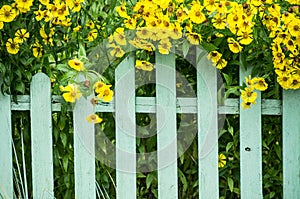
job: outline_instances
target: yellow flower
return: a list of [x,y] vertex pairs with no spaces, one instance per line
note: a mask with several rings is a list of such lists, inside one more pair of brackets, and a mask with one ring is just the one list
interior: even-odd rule
[[162,54],[169,54],[170,50],[172,46],[171,41],[170,43],[169,39],[162,39],[164,40],[160,40],[158,47],[159,52]]
[[134,40],[129,40],[129,43],[134,47],[138,49],[142,49],[148,51],[154,51],[156,49],[154,45],[150,42],[149,42],[146,40],[141,39],[137,38],[132,39]]
[[3,5],[1,9],[0,10],[0,21],[5,22],[10,22],[14,20],[16,18],[17,14],[16,10],[14,9],[9,5]]
[[117,28],[114,33],[113,36],[113,37],[117,44],[122,45],[126,45],[127,43],[126,38],[124,32],[124,28]]
[[124,1],[121,6],[117,6],[116,9],[117,13],[123,18],[127,18],[126,19],[130,18],[127,13],[126,8],[126,4]]
[[197,33],[187,33],[187,38],[190,43],[194,45],[199,45],[199,44],[202,40],[201,35]]
[[79,12],[81,9],[81,3],[85,2],[83,1],[85,0],[75,0],[74,5],[71,7],[69,8],[72,9],[73,12]]
[[150,28],[144,27],[140,27],[142,28],[137,28],[137,30],[136,34],[138,38],[143,39],[148,39],[152,36],[152,32]]
[[25,42],[29,37],[29,31],[28,33],[26,29],[20,29],[16,31],[15,36],[16,42],[21,43]]
[[100,92],[104,92],[103,91],[107,85],[103,82],[101,81],[97,81],[93,86],[93,88],[97,94],[102,93]]
[[239,43],[244,45],[248,45],[252,42],[253,38],[253,35],[251,34],[252,30],[250,31],[238,31],[237,35],[240,36],[236,39],[238,39]]
[[49,0],[39,0],[41,4],[45,5],[46,7],[49,3]]
[[179,23],[175,23],[175,24],[174,26],[170,28],[170,32],[169,33],[171,38],[175,40],[182,38],[182,28],[180,24]]
[[6,46],[8,53],[13,54],[17,54],[19,51],[19,43],[14,39],[9,38],[7,42],[6,41]]
[[256,77],[252,79],[252,83],[254,84],[254,88],[257,90],[261,91],[265,91],[268,87],[268,84],[266,83],[264,78],[260,77]]
[[96,123],[100,123],[104,120],[101,118],[96,114],[90,114],[90,115],[86,117],[86,121],[91,123],[98,124]]
[[144,70],[147,71],[152,71],[154,68],[153,64],[147,61],[137,60],[136,61],[135,67],[138,69]]
[[190,20],[194,23],[199,24],[205,21],[206,19],[205,15],[202,12],[203,8],[204,7],[199,4],[201,3],[194,3],[193,6],[192,6],[188,16],[189,16]]
[[226,67],[227,65],[227,61],[224,59],[219,59],[216,63],[212,64],[216,66],[215,67],[218,69],[222,69]]
[[221,168],[225,166],[226,164],[226,156],[224,154],[220,153],[218,159],[218,167]]
[[92,30],[88,33],[88,37],[87,38],[89,42],[91,42],[95,40],[97,38],[98,34],[97,30],[95,29]]
[[63,95],[62,95],[66,102],[70,102],[73,103],[77,100],[75,99],[79,99],[82,95],[81,91],[79,90],[77,85],[73,84],[68,84],[66,87],[60,86],[60,89],[63,93]]
[[295,90],[300,88],[300,75],[299,74],[295,74],[291,76],[291,83],[290,87],[291,89],[295,89]]
[[291,35],[299,38],[300,36],[300,19],[295,18],[294,20],[290,22],[288,26],[288,30]]
[[219,13],[215,15],[212,20],[213,26],[217,29],[225,29],[226,25],[226,15],[224,14]]
[[253,104],[255,105],[257,103],[255,102],[250,103],[252,102],[243,101],[242,104],[243,109],[245,109],[250,108],[251,104]]
[[282,72],[280,73],[276,73],[278,74],[277,78],[277,82],[280,84],[283,89],[287,89],[286,90],[291,88],[292,80],[291,75],[287,72]]
[[39,44],[37,40],[33,45],[33,48],[32,49],[34,57],[39,58],[42,56],[42,49],[43,51],[42,45]]
[[241,51],[243,47],[242,46],[241,47],[239,43],[232,38],[228,38],[227,40],[229,48],[233,53],[237,53],[241,52]]
[[75,32],[80,32],[78,31],[82,30],[82,27],[83,26],[79,25],[73,28],[74,33]]
[[85,68],[83,62],[82,62],[76,58],[75,59],[69,60],[68,63],[69,66],[77,71],[83,71]]
[[217,63],[220,59],[222,56],[222,54],[216,51],[211,51],[207,56],[208,59],[212,60],[213,63]]
[[125,27],[131,30],[134,30],[136,27],[136,22],[137,24],[136,19],[132,18],[129,18],[124,20]]
[[99,99],[105,102],[110,102],[112,99],[114,92],[111,90],[110,89],[111,85],[106,85],[97,96]]
[[33,0],[15,0],[16,4],[17,9],[18,8],[21,13],[25,13],[29,11],[30,11],[30,7],[32,6],[33,2]]
[[117,57],[122,57],[125,53],[121,47],[114,44],[111,44],[110,47],[113,48],[110,52],[110,54],[113,58],[114,56]]
[[86,24],[87,27],[91,29],[93,29],[95,26],[94,22],[91,20],[89,20]]
[[4,24],[1,20],[0,22],[0,30],[3,29],[4,25]]
[[241,97],[243,101],[252,103],[255,102],[255,101],[257,97],[257,93],[255,91],[254,93],[254,88],[252,87],[245,87],[247,88],[243,88],[245,89],[241,91]]

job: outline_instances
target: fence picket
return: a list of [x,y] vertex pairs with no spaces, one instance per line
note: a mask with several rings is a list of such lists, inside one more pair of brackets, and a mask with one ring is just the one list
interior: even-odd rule
[[284,90],[283,93],[283,115],[282,119],[283,125],[282,123],[283,135],[283,173],[283,195],[285,199],[294,198],[299,198],[300,182],[300,137],[300,108],[299,104],[300,96],[300,92],[298,89],[297,91],[289,90],[288,91]]
[[117,198],[123,199],[132,199],[136,198],[136,132],[135,105],[135,75],[134,58],[131,54],[129,57],[125,58],[122,62],[117,68],[115,72],[115,76],[116,82],[115,90],[116,124],[116,170],[117,192]]
[[47,198],[52,199],[54,196],[53,167],[52,132],[52,124],[51,101],[50,82],[49,77],[42,73],[37,73],[32,79],[30,90],[30,99],[31,105],[30,109],[31,121],[31,139],[32,161],[32,169],[33,191],[33,198],[39,199],[42,198]]
[[90,101],[93,96],[91,95],[86,99],[82,97],[77,101],[73,111],[73,116],[74,138],[74,163],[75,185],[75,198],[79,199],[83,198],[92,199],[96,198],[96,192],[95,169],[95,131],[94,124],[89,123],[85,120],[87,116],[94,113],[93,107]]
[[0,192],[4,197],[5,198],[13,198],[13,179],[12,148],[12,142],[11,119],[11,99],[9,95],[2,95],[0,92],[0,147],[1,145],[0,156],[1,159],[0,164]]
[[[218,113],[240,114],[240,176],[241,198],[263,199],[262,172],[262,114],[269,115],[282,115],[283,143],[283,192],[284,198],[298,198],[300,188],[300,144],[300,105],[299,107],[300,91],[283,91],[282,110],[280,100],[262,100],[259,91],[256,103],[249,109],[243,110],[240,106],[237,99],[227,99],[224,106],[217,107],[217,71],[205,57],[205,52],[197,48],[196,55],[203,55],[197,63],[197,98],[176,98],[176,70],[174,54],[164,55],[156,53],[156,97],[135,97],[135,79],[134,56],[132,55],[124,59],[115,71],[116,84],[115,89],[115,98],[113,102],[101,104],[94,108],[90,102],[91,96],[87,99],[82,98],[78,100],[73,111],[74,143],[75,197],[79,199],[84,198],[96,199],[95,162],[95,126],[86,122],[85,117],[97,111],[102,112],[116,112],[116,171],[117,199],[132,199],[137,198],[136,179],[136,113],[156,113],[157,119],[158,196],[162,199],[178,199],[177,146],[177,128],[176,113],[196,113],[198,120],[198,157],[199,199],[214,199],[219,198],[218,147]],[[54,198],[53,154],[52,131],[52,110],[61,111],[60,97],[53,97],[58,100],[51,103],[51,86],[49,78],[45,74],[39,73],[34,76],[30,88],[30,96],[17,96],[21,104],[11,103],[11,96],[0,94],[0,198],[14,198],[11,111],[30,111],[31,119],[32,178],[33,198]],[[244,77],[249,75],[251,70],[240,69],[240,85],[244,81]]]
[[[256,199],[263,198],[262,187],[262,136],[261,105],[261,92],[257,91],[258,95],[256,101],[256,105],[251,105],[251,108],[243,110],[240,105],[240,171],[241,175],[240,179],[241,187],[241,194],[242,198],[247,198]],[[247,76],[251,74],[251,70],[249,68],[246,72],[241,66],[240,73],[240,84],[241,86]]]
[[[198,159],[199,191],[199,198],[202,199],[211,198],[209,199],[219,198],[219,186],[218,163],[218,125],[217,88],[217,73],[216,69],[212,65],[206,58],[206,54],[199,60],[197,60],[197,101],[198,135]],[[197,49],[195,54],[199,55],[204,51]]]
[[157,143],[158,165],[158,194],[159,198],[168,199],[174,199],[178,198],[178,185],[177,162],[177,145],[176,110],[176,80],[175,59],[175,55],[170,53],[169,55],[162,55],[157,52],[156,57],[156,98],[157,102],[156,106],[157,124]]

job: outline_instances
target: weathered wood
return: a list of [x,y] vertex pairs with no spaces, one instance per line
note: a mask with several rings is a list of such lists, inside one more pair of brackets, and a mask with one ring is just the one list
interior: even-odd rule
[[[256,105],[250,105],[252,107],[244,110],[240,105],[240,171],[241,175],[240,179],[241,187],[241,197],[244,198],[258,199],[263,198],[262,189],[262,134],[261,108],[261,95],[259,91],[256,91],[258,94],[256,101]],[[241,66],[240,73],[240,85],[242,85],[246,77],[248,77],[251,73],[250,69],[246,71]]]
[[[156,113],[156,97],[136,97],[136,113]],[[179,97],[175,100],[177,101],[176,108],[177,106],[176,113],[197,113],[197,98],[185,98]],[[262,115],[282,115],[282,109],[281,100],[271,99],[262,99]],[[224,100],[224,104],[220,104],[218,107],[218,114],[239,114],[239,98],[229,98]],[[30,103],[29,96],[26,95],[22,96],[18,96],[18,99],[17,103],[12,102],[11,106],[11,110],[18,111],[25,111],[30,109]],[[100,103],[96,105],[95,110],[97,112],[115,112],[115,101],[113,100],[108,103]],[[62,100],[63,100],[61,96],[52,96],[52,111],[61,111],[61,104]],[[70,108],[69,111],[73,111]]]
[[300,121],[300,90],[295,91],[293,90],[283,90],[283,115],[282,119],[283,125],[282,123],[283,135],[283,195],[285,199],[294,198],[299,198],[300,182]]
[[39,199],[42,198],[47,198],[52,199],[54,196],[53,167],[52,132],[51,99],[50,80],[46,75],[42,73],[37,73],[32,79],[30,90],[30,99],[31,105],[30,109],[31,123],[31,133],[32,167],[32,172],[33,198]]
[[[209,198],[211,199],[215,199],[219,198],[219,186],[218,163],[218,117],[217,94],[217,72],[216,68],[212,66],[211,62],[206,59],[205,55],[201,60],[197,60],[197,100],[198,144],[198,160],[199,188],[199,199],[205,199]],[[203,52],[201,49],[197,49],[196,54],[198,55]]]
[[133,56],[129,56],[118,66],[115,72],[116,85],[115,87],[116,129],[116,171],[117,193],[117,198],[123,199],[132,199],[136,198],[136,132],[135,105],[135,75],[134,58]]
[[94,124],[86,122],[86,118],[87,116],[94,113],[94,108],[90,101],[93,96],[91,95],[86,99],[82,97],[77,101],[73,111],[73,116],[74,138],[74,163],[75,185],[75,198],[78,199],[84,198],[88,199],[92,199],[96,198],[95,164],[95,131]]
[[13,198],[13,175],[12,146],[11,115],[11,100],[9,95],[2,95],[0,92],[0,149],[0,184],[0,193],[6,198]]
[[158,169],[158,194],[159,198],[168,199],[174,199],[178,198],[178,186],[177,163],[177,145],[176,110],[176,79],[175,56],[172,52],[168,55],[162,55],[157,52],[156,57],[156,97],[157,135],[157,147]]

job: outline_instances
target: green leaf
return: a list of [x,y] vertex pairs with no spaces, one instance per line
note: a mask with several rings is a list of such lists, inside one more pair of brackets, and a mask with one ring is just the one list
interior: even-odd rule
[[273,198],[275,196],[275,192],[271,192],[270,194],[270,198]]
[[231,192],[233,192],[234,184],[234,182],[232,178],[228,177],[227,180],[228,185]]
[[228,142],[226,146],[226,152],[228,152],[231,148],[233,146],[233,142]]
[[17,82],[15,89],[21,93],[24,94],[25,92],[25,84],[22,82]]
[[64,71],[62,72],[67,72],[71,69],[65,64],[60,64],[56,65],[57,70]]
[[228,128],[228,132],[233,136],[234,130],[232,126],[229,126]]
[[60,136],[62,142],[64,147],[66,147],[67,141],[67,135],[65,133],[61,133]]
[[223,76],[226,82],[226,85],[231,85],[232,84],[232,80],[231,76],[224,73],[222,73]]
[[186,191],[188,187],[188,183],[186,178],[183,172],[178,168],[178,175],[180,179],[181,183],[182,181],[183,186],[183,190]]
[[203,42],[202,44],[201,44],[203,48],[209,52],[213,51],[218,49],[218,47],[212,44]]
[[188,41],[184,41],[182,45],[183,56],[185,59],[189,51],[190,47],[190,43]]
[[154,179],[153,173],[152,175],[151,173],[147,175],[146,180],[146,186],[148,190],[149,188],[150,187],[152,182]]
[[63,169],[64,167],[65,172],[67,172],[68,166],[68,156],[64,156],[62,160],[63,164]]

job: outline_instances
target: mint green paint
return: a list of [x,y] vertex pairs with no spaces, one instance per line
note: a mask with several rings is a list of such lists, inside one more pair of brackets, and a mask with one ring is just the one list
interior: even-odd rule
[[157,52],[156,55],[156,106],[157,128],[157,136],[158,180],[158,194],[159,198],[168,199],[174,199],[178,198],[178,186],[177,163],[177,140],[176,117],[176,80],[175,59],[175,55],[171,53],[168,55],[162,55]]
[[116,85],[115,90],[115,103],[116,113],[115,117],[116,121],[116,174],[117,198],[122,199],[132,199],[136,198],[136,146],[135,103],[135,72],[134,61],[135,61],[133,56],[128,56],[130,57],[125,58],[122,62],[117,68],[115,72]]
[[[77,101],[73,111],[74,140],[74,163],[75,185],[75,198],[78,199],[86,198],[87,199],[91,199],[96,198],[95,167],[95,131],[94,124],[86,122],[86,117],[94,113],[94,109],[90,101],[93,96],[91,95],[86,100],[83,96]],[[82,76],[80,80],[84,80]]]
[[300,90],[287,90],[289,91],[283,90],[283,118],[282,116],[283,123],[282,130],[283,128],[283,195],[285,199],[296,198],[300,198],[300,105],[299,107],[300,101]]
[[[261,95],[259,91],[257,91],[258,95],[256,101],[256,105],[251,105],[251,108],[243,110],[243,109],[240,105],[240,169],[241,175],[240,179],[241,187],[241,198],[261,199],[263,198],[262,185],[262,139],[261,135],[262,131],[262,125],[261,116],[262,112],[261,101]],[[251,70],[244,71],[242,66],[240,72],[240,86],[244,82],[246,77],[251,74]]]
[[38,73],[33,77],[30,88],[30,98],[31,104],[30,108],[31,124],[31,131],[32,169],[33,191],[33,198],[36,199],[41,199],[39,198],[48,199],[46,198],[52,199],[54,196],[53,189],[54,191],[53,172],[52,130],[51,104],[50,83],[49,77],[42,73]]
[[0,154],[0,193],[6,198],[13,198],[13,179],[12,158],[12,142],[11,119],[11,100],[10,96],[6,95],[2,95],[0,92],[0,149],[1,147]]
[[218,122],[217,87],[217,73],[216,68],[212,66],[211,62],[206,59],[206,53],[199,49],[197,49],[197,55],[203,54],[204,56],[199,60],[197,60],[197,95],[198,139],[198,160],[199,188],[199,199],[215,199],[219,198],[219,187],[218,164]]
[[[261,119],[262,115],[283,115],[283,184],[284,198],[295,198],[299,197],[300,181],[300,127],[299,123],[300,117],[299,110],[300,91],[283,91],[283,105],[279,100],[268,99],[262,100],[258,91],[257,104],[246,110],[241,109],[239,99],[225,99],[224,104],[217,106],[217,72],[206,59],[202,58],[197,65],[197,98],[176,98],[175,61],[175,55],[161,55],[157,53],[156,57],[157,97],[135,97],[135,79],[134,56],[127,57],[116,69],[116,79],[115,98],[112,102],[100,104],[93,108],[89,100],[92,96],[87,99],[81,98],[77,103],[73,111],[74,125],[74,146],[75,192],[76,198],[96,198],[95,185],[95,164],[94,125],[86,122],[85,117],[94,112],[116,112],[116,134],[117,198],[132,199],[137,197],[136,182],[136,160],[135,113],[157,113],[158,177],[158,191],[160,199],[178,199],[177,153],[176,132],[176,113],[197,113],[198,117],[199,195],[201,199],[219,198],[218,175],[218,135],[217,122],[218,114],[240,114],[240,120],[241,198],[262,199],[262,174]],[[0,94],[0,192],[7,198],[13,198],[12,150],[11,133],[11,111],[30,111],[31,115],[33,198],[53,198],[54,181],[53,170],[52,134],[51,111],[61,111],[62,96],[51,96],[49,79],[46,75],[39,73],[33,77],[31,88],[31,95],[17,96],[18,103],[11,102],[10,96]],[[240,70],[240,84],[251,72]],[[198,50],[198,55],[203,53]]]

